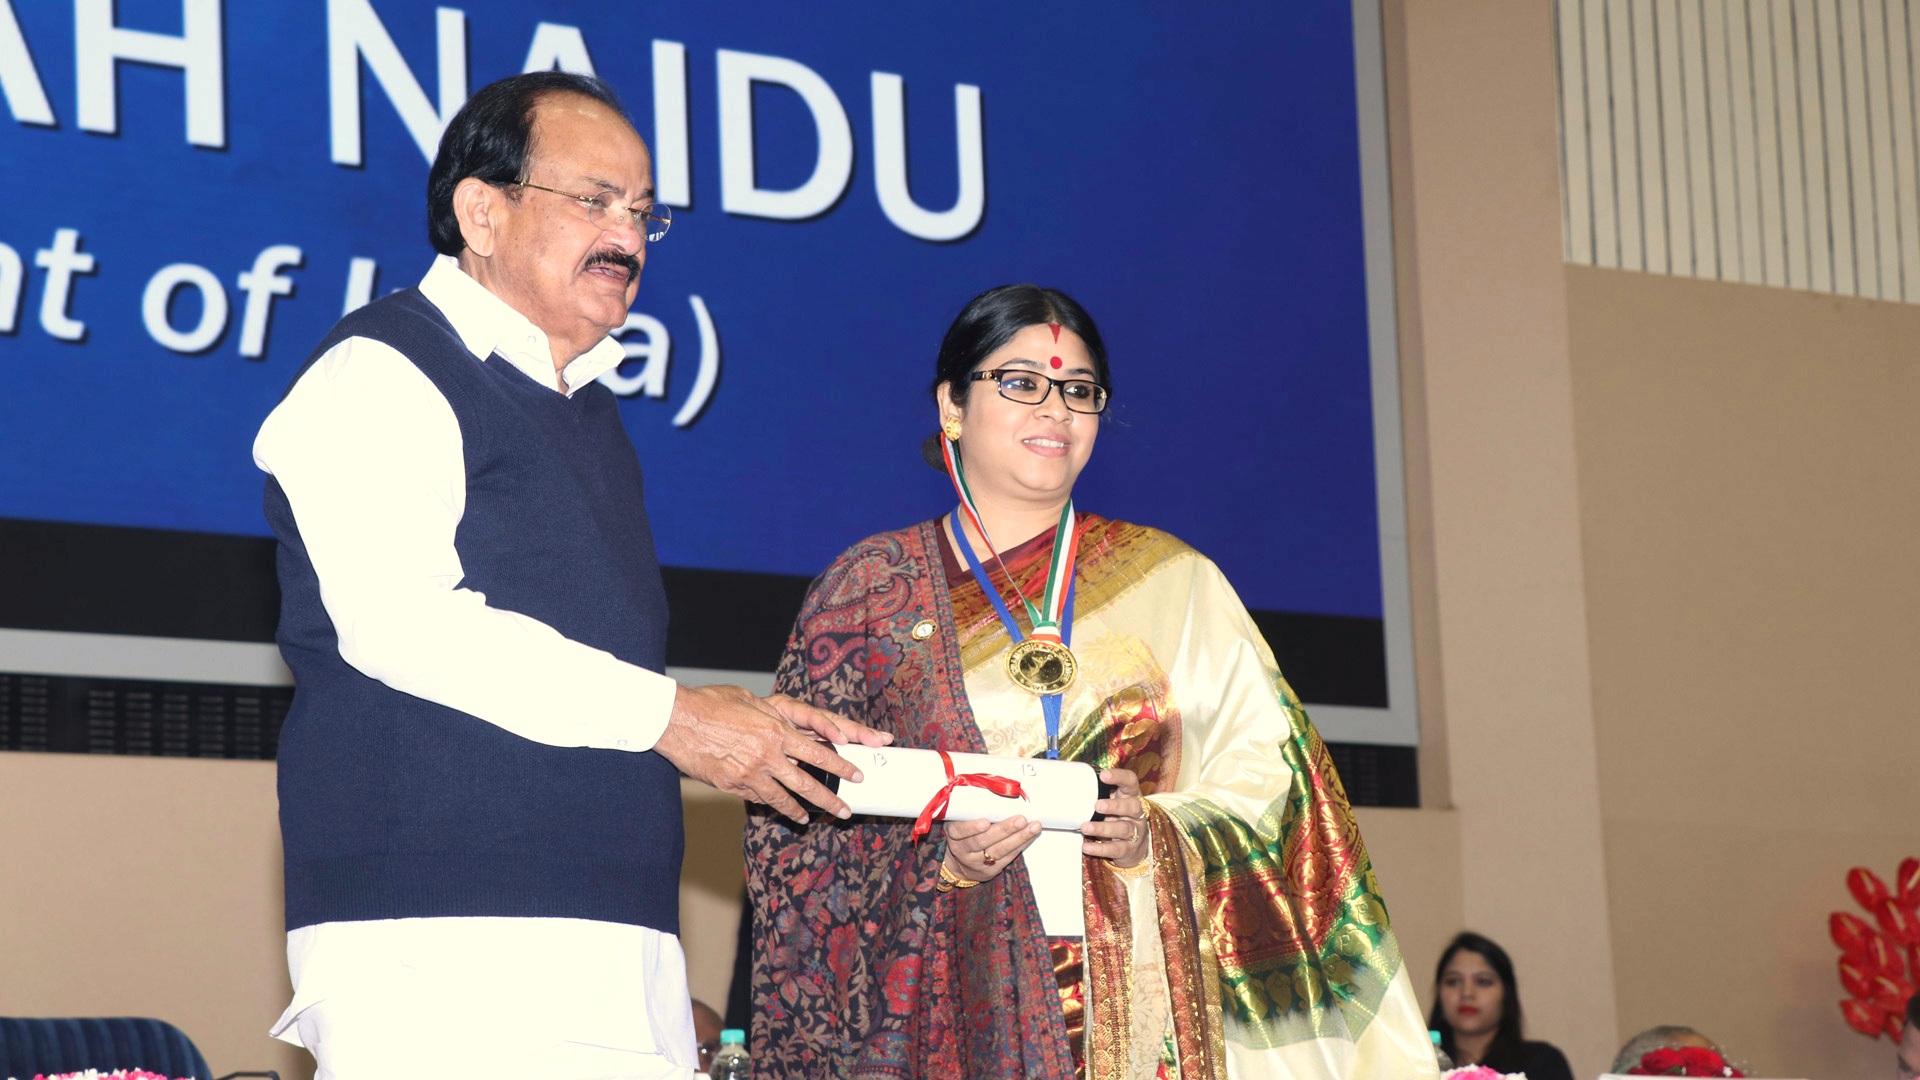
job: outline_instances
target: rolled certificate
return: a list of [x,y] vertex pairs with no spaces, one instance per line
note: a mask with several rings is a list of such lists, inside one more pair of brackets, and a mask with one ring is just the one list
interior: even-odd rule
[[[954,785],[942,821],[1001,820],[1017,815],[1040,822],[1045,829],[1073,830],[1097,816],[1093,804],[1105,795],[1096,770],[1082,762],[1033,758],[1016,758],[949,752],[953,775],[985,774],[1018,782],[1025,798],[1003,797],[981,787]],[[849,745],[835,745],[833,749],[863,772],[862,783],[838,780],[837,793],[855,814],[917,819],[948,784],[949,773],[937,750]]]

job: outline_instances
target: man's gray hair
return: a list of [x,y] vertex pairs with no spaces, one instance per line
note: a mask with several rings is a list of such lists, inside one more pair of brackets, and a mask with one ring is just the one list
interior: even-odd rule
[[1624,1074],[1636,1065],[1645,1054],[1652,1051],[1670,1047],[1676,1038],[1690,1035],[1708,1042],[1713,1041],[1694,1029],[1684,1026],[1660,1025],[1645,1030],[1634,1036],[1622,1046],[1609,1070],[1613,1074]]

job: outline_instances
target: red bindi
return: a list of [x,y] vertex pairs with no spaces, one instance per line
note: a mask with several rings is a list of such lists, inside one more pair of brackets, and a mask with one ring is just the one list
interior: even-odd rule
[[1063,362],[1061,358],[1057,356],[1052,356],[1049,360],[1050,367],[1056,370],[1062,368]]

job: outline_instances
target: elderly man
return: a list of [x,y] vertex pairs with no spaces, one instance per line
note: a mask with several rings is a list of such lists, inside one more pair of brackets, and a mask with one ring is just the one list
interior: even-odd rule
[[844,817],[845,806],[800,767],[857,775],[818,740],[883,743],[888,737],[783,698],[756,699],[742,689],[681,687],[663,675],[667,613],[635,455],[609,392],[594,381],[623,356],[608,334],[624,322],[650,242],[666,234],[670,212],[654,205],[649,154],[608,88],[596,79],[548,71],[486,86],[451,121],[428,179],[429,228],[439,257],[418,286],[352,312],[320,343],[258,435],[254,457],[267,474],[266,513],[280,542],[281,646],[297,689],[281,738],[279,783],[293,1000],[272,1032],[315,1053],[321,1080],[396,1077],[688,1077],[695,1064],[694,1033],[676,919],[682,832],[679,773],[804,819],[796,796]]
[[1714,1042],[1696,1030],[1686,1026],[1670,1025],[1659,1025],[1638,1033],[1621,1046],[1609,1071],[1610,1074],[1624,1075],[1639,1063],[1645,1054],[1662,1049],[1699,1048],[1722,1052]]

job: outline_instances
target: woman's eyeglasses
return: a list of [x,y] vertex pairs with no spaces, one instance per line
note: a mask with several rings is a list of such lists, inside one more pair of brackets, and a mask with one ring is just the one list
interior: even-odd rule
[[1062,400],[1070,411],[1088,414],[1099,414],[1106,408],[1110,395],[1107,388],[1090,380],[1079,379],[1059,380],[1020,368],[1006,368],[970,373],[968,382],[994,380],[1002,397],[1021,404],[1038,405],[1045,401],[1057,386]]

